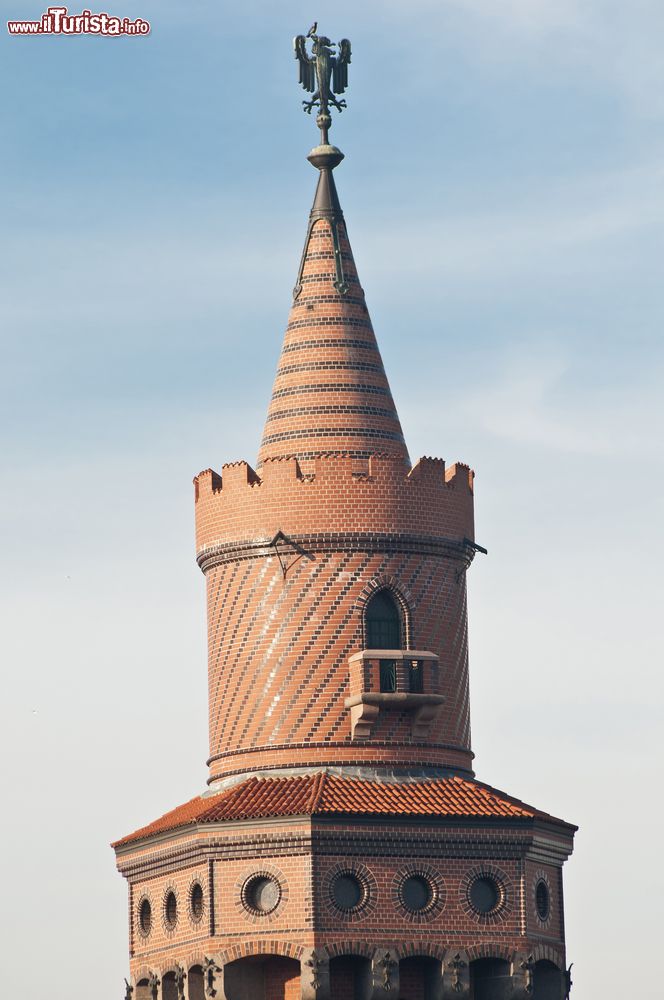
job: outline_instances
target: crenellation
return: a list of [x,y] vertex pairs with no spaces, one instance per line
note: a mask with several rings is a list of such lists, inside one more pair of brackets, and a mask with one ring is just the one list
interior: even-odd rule
[[313,472],[303,474],[295,457],[265,461],[260,478],[246,461],[224,465],[222,478],[208,470],[196,477],[196,552],[212,545],[258,537],[272,537],[279,529],[288,535],[319,534],[355,531],[413,534],[435,538],[457,539],[474,538],[472,481],[474,475],[467,465],[456,464],[446,471],[442,459],[421,459],[406,473],[401,458],[385,455],[370,456],[367,473],[357,472],[357,461],[351,454],[317,456]]
[[408,474],[408,478],[414,481],[428,481],[442,484],[445,480],[445,462],[443,459],[424,456],[419,459],[412,467]]
[[201,493],[208,494],[214,492],[220,492],[222,488],[222,477],[212,469],[209,468],[200,472],[193,480],[195,491],[195,502],[198,503]]
[[472,495],[474,491],[474,481],[475,473],[466,463],[456,462],[445,472],[445,480],[448,486],[461,489],[465,489]]
[[303,476],[299,463],[296,457],[285,457],[281,458],[268,459],[262,464],[260,482],[270,485],[275,484],[283,484],[291,482],[302,482]]
[[235,487],[243,487],[247,485],[253,485],[261,482],[254,469],[245,460],[240,460],[222,465],[222,476],[223,488],[232,490]]

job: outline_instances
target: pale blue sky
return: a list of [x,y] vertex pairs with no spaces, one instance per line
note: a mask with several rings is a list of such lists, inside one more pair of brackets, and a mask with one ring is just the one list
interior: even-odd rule
[[[663,879],[656,833],[663,816],[654,794],[661,771],[661,570],[664,194],[664,7],[656,0],[430,0],[276,4],[109,0],[101,9],[153,22],[149,38],[14,38],[0,32],[3,239],[0,270],[1,614],[5,674],[2,799],[10,862],[0,916],[7,990],[32,1000],[41,995],[30,964],[68,970],[54,997],[119,997],[127,964],[125,888],[107,843],[191,796],[204,786],[207,724],[203,580],[193,561],[193,474],[256,453],[316,179],[304,156],[317,139],[313,121],[302,114],[290,39],[317,19],[326,34],[353,40],[348,111],[334,121],[332,137],[348,156],[336,174],[355,255],[411,454],[466,460],[476,469],[477,539],[490,549],[470,570],[472,720],[479,777],[582,825],[566,880],[568,941],[579,1000],[647,994],[652,970],[624,943],[638,940],[640,955],[657,954]],[[47,4],[0,0],[0,19],[39,16]]]

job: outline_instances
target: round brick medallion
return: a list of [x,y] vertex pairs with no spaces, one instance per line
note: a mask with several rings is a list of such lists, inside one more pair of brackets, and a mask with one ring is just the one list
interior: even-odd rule
[[250,877],[245,883],[242,890],[242,901],[246,909],[256,915],[267,915],[275,910],[281,900],[281,888],[279,883],[274,877],[263,874],[257,874]]

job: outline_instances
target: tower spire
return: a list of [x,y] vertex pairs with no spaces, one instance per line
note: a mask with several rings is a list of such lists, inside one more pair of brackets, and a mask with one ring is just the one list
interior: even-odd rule
[[[345,91],[351,42],[341,41],[335,56],[329,39],[315,34],[316,24],[307,35],[295,38],[296,57],[300,62],[300,82],[314,97],[302,103],[308,114],[317,105],[320,142],[306,158],[320,172],[294,291],[291,309],[258,458],[259,469],[266,460],[295,456],[303,464],[320,455],[345,453],[356,459],[366,459],[375,454],[391,454],[409,463],[406,445],[357,273],[333,174],[345,154],[329,143],[330,105],[340,110],[347,105],[333,95]],[[306,49],[306,38],[314,39],[313,54],[309,58]]]
[[[245,461],[203,471],[195,479],[197,561],[206,578],[209,650],[209,790],[115,843],[118,865],[130,884],[131,981],[125,990],[138,1000],[214,996],[260,1000],[453,997],[468,1000],[511,996],[545,1000],[569,996],[570,978],[566,971],[561,868],[571,849],[575,827],[475,780],[470,739],[466,575],[474,554],[473,473],[466,465],[425,457],[407,470],[405,446],[353,261],[332,173],[343,155],[328,141],[329,120],[308,158],[320,173],[262,447],[260,476]],[[328,83],[339,93],[344,79],[326,57],[331,47],[312,27],[316,58],[301,53],[301,79],[314,92],[313,62],[320,88],[305,108],[334,106]]]

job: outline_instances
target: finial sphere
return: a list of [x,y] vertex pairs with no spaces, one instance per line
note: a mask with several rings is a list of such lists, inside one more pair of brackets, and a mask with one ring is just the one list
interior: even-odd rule
[[[299,35],[294,38],[295,57],[299,64],[299,81],[305,91],[313,95],[311,99],[303,101],[303,110],[310,115],[313,107],[319,108],[317,123],[321,131],[321,145],[328,145],[328,131],[331,125],[330,106],[342,111],[347,105],[344,99],[338,100],[336,96],[344,93],[348,84],[348,66],[351,61],[351,45],[349,39],[342,39],[336,46],[327,37],[317,34],[317,21],[309,30],[307,35]],[[307,51],[306,44],[309,38],[312,43],[311,56]]]

